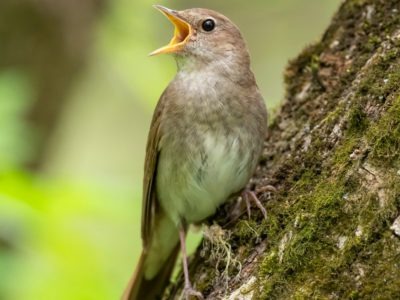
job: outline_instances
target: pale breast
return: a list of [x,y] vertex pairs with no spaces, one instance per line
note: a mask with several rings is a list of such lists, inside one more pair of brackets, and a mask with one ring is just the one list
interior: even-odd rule
[[[189,141],[192,143],[201,142],[197,145],[193,144],[180,149],[164,148],[160,156],[157,177],[157,191],[160,202],[170,216],[177,222],[182,218],[189,222],[197,222],[206,218],[215,212],[216,208],[222,204],[232,194],[244,187],[251,175],[253,160],[249,151],[242,152],[239,148],[242,142],[238,136],[225,136],[217,135],[207,132],[202,138]],[[169,159],[174,156],[177,159]]]
[[[169,103],[162,120],[162,137],[160,141],[160,154],[158,162],[156,181],[157,196],[166,213],[178,224],[182,218],[189,222],[198,222],[213,214],[218,206],[227,200],[229,196],[245,187],[256,166],[263,142],[265,108],[260,97],[249,96],[252,91],[244,91],[242,87],[232,85],[228,78],[213,78],[212,74],[204,73],[200,75],[184,74],[178,78],[181,88]],[[178,91],[177,87],[172,83],[171,89]]]

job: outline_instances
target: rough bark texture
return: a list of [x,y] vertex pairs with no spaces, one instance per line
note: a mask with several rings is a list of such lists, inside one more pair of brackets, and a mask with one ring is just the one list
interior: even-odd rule
[[[255,210],[250,221],[245,214],[234,222],[224,223],[222,212],[211,221],[220,225],[209,228],[206,239],[191,261],[191,277],[195,286],[209,299],[394,299],[400,296],[400,32],[400,4],[398,0],[348,0],[343,3],[321,41],[307,48],[289,64],[285,75],[287,88],[286,99],[270,128],[263,157],[254,181],[257,190],[268,184],[277,187],[277,193],[259,192],[259,196],[264,202],[268,211],[268,220],[263,220],[260,213]],[[171,286],[165,298],[175,298],[181,294],[182,276],[175,285]]]

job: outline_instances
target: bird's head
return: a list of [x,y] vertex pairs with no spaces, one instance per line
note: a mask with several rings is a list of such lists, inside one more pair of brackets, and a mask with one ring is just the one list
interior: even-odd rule
[[171,53],[175,55],[178,61],[181,60],[195,62],[203,64],[208,64],[213,62],[222,61],[225,63],[233,62],[249,65],[249,57],[246,45],[238,28],[235,24],[226,17],[214,11],[206,9],[198,8],[189,9],[181,11],[175,11],[159,5],[153,6],[164,14],[175,26],[174,35],[169,44],[154,51],[149,55],[154,55],[164,53]]

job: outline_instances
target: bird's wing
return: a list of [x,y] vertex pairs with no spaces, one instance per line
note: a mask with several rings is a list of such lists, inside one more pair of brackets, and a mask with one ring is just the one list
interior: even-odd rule
[[158,202],[155,189],[155,179],[157,170],[157,166],[159,154],[159,147],[161,123],[161,116],[165,95],[165,91],[159,101],[155,110],[151,124],[147,143],[144,169],[142,215],[142,233],[143,247],[146,248],[150,240],[152,229],[155,219],[154,215],[158,209]]

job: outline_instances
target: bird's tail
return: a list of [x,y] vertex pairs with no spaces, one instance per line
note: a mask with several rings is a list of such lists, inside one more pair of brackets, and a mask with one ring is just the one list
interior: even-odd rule
[[146,253],[142,252],[140,259],[135,272],[129,283],[129,284],[121,300],[153,300],[161,298],[163,292],[171,276],[179,250],[179,243],[178,243],[168,259],[160,269],[156,276],[149,280],[145,278],[144,273],[144,264],[146,257]]
[[161,298],[163,292],[170,279],[179,251],[179,240],[177,228],[170,219],[164,216],[164,218],[160,217],[158,225],[154,231],[152,237],[152,241],[149,245],[148,249],[142,251],[141,255],[134,274],[130,281],[128,286],[121,300],[153,300]]

